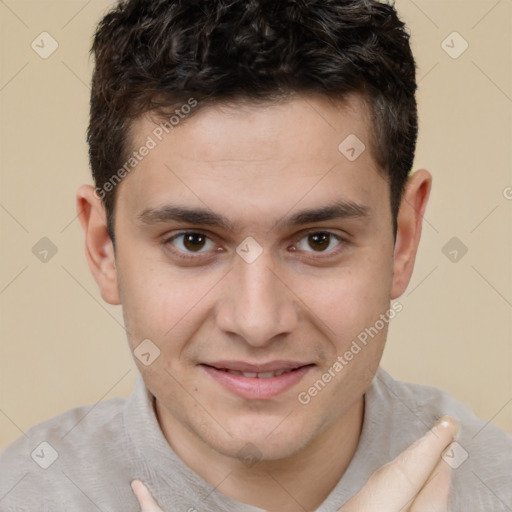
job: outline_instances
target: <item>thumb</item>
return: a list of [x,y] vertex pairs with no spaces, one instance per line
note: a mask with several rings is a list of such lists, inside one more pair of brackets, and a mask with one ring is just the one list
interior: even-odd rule
[[[453,418],[446,416],[440,420],[421,438],[410,446],[391,462],[377,470],[370,478],[362,490],[341,508],[338,512],[372,512],[376,510],[380,512],[394,512],[410,510],[421,511],[418,507],[409,508],[417,498],[420,505],[422,499],[425,504],[426,496],[420,498],[423,488],[426,494],[428,488],[428,499],[432,498],[432,489],[430,483],[437,483],[433,489],[446,487],[446,479],[449,474],[443,466],[441,473],[436,472],[443,451],[453,440],[458,431],[458,424]],[[434,510],[441,510],[436,504]]]

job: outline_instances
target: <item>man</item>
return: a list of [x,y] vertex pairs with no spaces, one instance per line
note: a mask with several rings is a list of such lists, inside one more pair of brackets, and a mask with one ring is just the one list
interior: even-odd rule
[[[89,265],[106,303],[122,304],[128,340],[141,374],[132,398],[103,402],[90,411],[79,408],[38,426],[8,448],[1,457],[0,510],[79,510],[254,511],[414,510],[496,511],[512,509],[512,441],[503,431],[474,417],[464,406],[439,390],[396,382],[379,367],[389,321],[401,311],[399,299],[411,277],[432,179],[425,169],[411,175],[417,132],[415,65],[405,28],[392,6],[369,0],[218,0],[183,2],[176,0],[133,0],[119,3],[99,24],[93,47],[95,58],[88,139],[95,186],[82,186],[76,196]],[[450,419],[428,429],[447,413],[461,425],[457,441],[451,444],[456,428]]]

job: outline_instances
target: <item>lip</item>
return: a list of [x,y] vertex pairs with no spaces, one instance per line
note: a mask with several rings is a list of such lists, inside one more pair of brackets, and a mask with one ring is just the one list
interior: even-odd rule
[[[272,398],[288,390],[299,383],[306,374],[315,365],[291,361],[275,361],[257,365],[239,361],[219,361],[212,363],[206,363],[200,365],[210,377],[230,392],[247,400],[263,400]],[[229,373],[225,370],[256,373],[273,372],[284,370],[289,372],[276,376],[267,378],[249,377]]]
[[202,364],[219,369],[224,369],[245,372],[254,372],[259,373],[282,370],[289,370],[309,365],[311,363],[306,363],[298,361],[286,360],[276,360],[265,363],[255,364],[248,363],[244,361],[220,360],[221,361],[207,362]]

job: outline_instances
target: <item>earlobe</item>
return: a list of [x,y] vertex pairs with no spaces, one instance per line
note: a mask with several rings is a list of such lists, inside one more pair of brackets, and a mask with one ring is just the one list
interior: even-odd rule
[[108,233],[106,212],[102,200],[94,192],[94,188],[89,185],[83,185],[77,192],[76,199],[78,216],[85,235],[85,248],[87,260],[91,271],[100,289],[102,298],[108,303],[114,305],[120,305],[120,301],[113,243]]
[[409,283],[413,270],[417,251],[420,240],[423,220],[431,189],[432,177],[427,170],[419,170],[409,178],[402,199],[398,217],[398,227],[394,253],[391,299],[396,299],[403,294]]

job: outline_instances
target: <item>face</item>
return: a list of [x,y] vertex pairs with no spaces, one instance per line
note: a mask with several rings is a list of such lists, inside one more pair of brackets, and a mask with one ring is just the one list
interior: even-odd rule
[[[152,134],[157,126],[147,115],[132,124],[133,147],[141,147],[150,135],[157,143],[118,187],[115,224],[116,248],[113,302],[121,302],[132,351],[148,339],[161,353],[148,367],[136,359],[148,389],[156,396],[160,421],[172,430],[173,425],[220,454],[235,458],[246,442],[255,445],[264,459],[272,460],[290,457],[345,420],[361,399],[377,368],[385,342],[390,305],[398,272],[394,264],[394,243],[388,184],[373,162],[366,106],[356,97],[337,105],[316,97],[298,97],[269,107],[244,105],[205,107],[159,140]],[[350,147],[344,154],[339,149],[340,143],[353,133],[367,148],[354,160]]]

